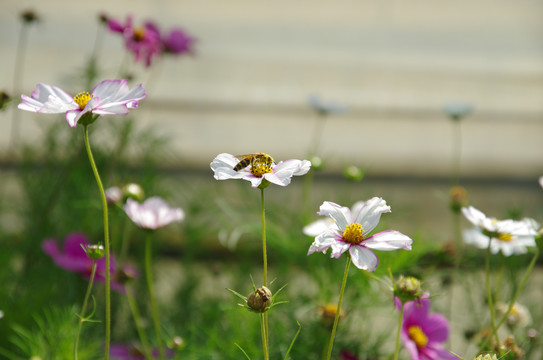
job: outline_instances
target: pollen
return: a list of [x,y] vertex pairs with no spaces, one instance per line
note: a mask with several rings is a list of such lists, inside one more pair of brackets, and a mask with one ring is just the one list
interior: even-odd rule
[[499,239],[497,240],[508,242],[512,240],[512,235],[510,234],[504,233],[500,233],[497,238]]
[[81,110],[83,110],[90,99],[94,98],[93,97],[89,92],[81,92],[74,97],[74,102],[78,104]]
[[145,36],[145,30],[143,27],[139,27],[133,30],[133,40],[139,42],[139,41],[143,41]]
[[427,344],[428,342],[428,338],[419,326],[413,326],[409,327],[408,332],[410,338],[416,345],[418,349],[424,348]]
[[256,163],[251,166],[251,172],[254,176],[258,177],[262,177],[264,174],[268,173],[272,173],[273,171],[271,167],[265,164],[257,163]]
[[353,223],[348,225],[342,235],[344,241],[351,244],[357,244],[361,243],[364,239],[363,233],[363,229],[361,225],[357,223]]

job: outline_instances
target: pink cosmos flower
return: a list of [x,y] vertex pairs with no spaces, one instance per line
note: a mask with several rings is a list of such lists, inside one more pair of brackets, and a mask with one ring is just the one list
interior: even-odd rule
[[22,103],[18,104],[18,109],[39,113],[55,114],[64,112],[68,123],[72,128],[76,127],[79,120],[86,114],[90,113],[102,116],[105,115],[125,115],[129,113],[129,109],[138,107],[138,102],[147,96],[147,95],[141,84],[130,90],[127,80],[121,79],[114,80],[105,80],[96,85],[91,93],[86,92],[82,92],[73,97],[60,88],[53,86],[40,83],[31,94],[31,96],[21,95]]
[[147,67],[150,66],[153,58],[164,53],[168,53],[178,55],[192,52],[193,45],[195,39],[190,36],[180,28],[175,28],[169,31],[166,35],[162,36],[161,31],[155,23],[148,21],[140,26],[134,26],[132,17],[128,15],[126,21],[123,25],[120,21],[108,17],[107,22],[110,31],[122,34],[124,38],[125,46],[135,57],[135,61],[143,61]]
[[[81,245],[86,246],[91,244],[85,235],[78,233],[72,233],[67,236],[63,245],[62,252],[59,248],[56,240],[52,239],[47,239],[42,242],[42,248],[45,253],[51,257],[56,265],[65,270],[81,274],[86,279],[90,279],[93,264],[93,260],[90,259]],[[106,266],[105,258],[97,259],[97,266],[95,276],[95,281],[100,282],[105,282]],[[110,274],[115,273],[115,258],[112,256],[110,260]],[[122,285],[112,282],[112,287],[116,290],[122,291]]]
[[[401,331],[401,339],[404,346],[410,354],[411,360],[456,360],[460,358],[447,350],[443,348],[443,344],[448,340],[449,332],[449,325],[447,320],[442,314],[430,314],[430,308],[431,304],[429,298],[423,298],[419,300],[406,302],[404,306],[404,313]],[[400,302],[396,300],[396,308],[400,309]]]
[[348,207],[343,207],[335,203],[326,201],[320,206],[320,210],[317,214],[321,216],[329,216],[335,223],[316,237],[309,250],[307,255],[317,252],[327,253],[328,248],[332,248],[331,257],[338,258],[348,250],[354,265],[361,270],[375,271],[378,264],[378,258],[371,249],[386,251],[401,249],[411,250],[412,239],[398,231],[388,230],[367,236],[377,226],[382,213],[391,212],[390,208],[382,198],[374,197],[365,202],[360,206],[352,207],[357,211],[353,213]]
[[292,176],[300,176],[306,174],[309,170],[311,165],[311,161],[293,159],[279,162],[275,165],[273,162],[270,164],[259,163],[258,165],[250,165],[237,171],[233,169],[241,160],[228,153],[220,153],[213,161],[210,166],[214,173],[214,178],[218,180],[235,179],[242,179],[251,182],[253,188],[259,187],[264,180],[277,185],[286,186],[290,184]]
[[185,215],[181,208],[172,208],[162,199],[158,197],[151,197],[140,204],[140,203],[129,197],[124,207],[125,212],[138,227],[146,229],[155,230],[176,221],[180,221],[184,219]]
[[[141,350],[136,346],[132,344],[111,344],[109,353],[112,359],[119,360],[145,360],[145,356],[142,350]],[[168,358],[172,358],[176,353],[171,349],[165,349],[165,356]],[[153,349],[151,354],[153,358],[159,358],[159,353],[157,348]]]

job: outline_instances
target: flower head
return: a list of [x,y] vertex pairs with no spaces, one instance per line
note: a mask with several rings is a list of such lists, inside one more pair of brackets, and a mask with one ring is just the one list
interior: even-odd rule
[[[65,270],[81,274],[85,278],[90,279],[93,263],[93,259],[90,258],[86,249],[93,248],[85,235],[78,233],[72,233],[67,236],[63,245],[62,252],[59,248],[56,240],[52,239],[47,239],[42,242],[42,248],[45,253],[51,257],[56,265]],[[96,259],[96,267],[95,280],[98,282],[105,282],[106,266],[105,258]],[[110,259],[110,274],[113,274],[115,270],[115,259],[112,255]],[[119,287],[112,283],[112,288],[119,289]]]
[[532,224],[527,220],[518,221],[512,220],[498,220],[494,218],[490,218],[480,211],[472,206],[462,208],[462,212],[468,221],[475,225],[474,229],[464,231],[464,239],[467,243],[472,244],[480,248],[488,248],[490,240],[490,251],[494,254],[500,251],[506,256],[517,254],[522,254],[527,252],[526,248],[536,246],[535,237],[537,233],[534,229]]
[[[513,304],[511,310],[507,314],[506,319],[506,323],[509,328],[512,329],[519,327],[523,328],[528,326],[532,322],[532,318],[529,311],[527,307],[517,302]],[[496,304],[496,310],[501,318],[506,313],[509,308],[509,304],[500,302]]]
[[460,359],[442,347],[447,340],[449,335],[449,325],[447,320],[442,314],[430,314],[430,300],[426,298],[421,299],[404,303],[404,315],[401,330],[401,339],[404,346],[409,353],[412,360],[435,360],[442,359],[447,360]]
[[[213,161],[210,166],[214,173],[214,178],[218,180],[235,179],[242,179],[251,182],[253,188],[259,187],[265,180],[271,183],[281,186],[286,186],[290,184],[292,176],[300,176],[306,174],[309,170],[311,165],[311,161],[293,159],[279,162],[276,165],[268,154],[259,153],[254,155],[263,157],[263,158],[247,163],[246,167],[236,170],[240,164],[240,159],[228,153],[220,153]],[[264,160],[264,156],[269,157]]]
[[401,249],[411,250],[412,240],[407,236],[395,230],[387,230],[368,236],[371,231],[376,227],[382,214],[391,211],[382,198],[374,197],[363,203],[353,213],[348,207],[343,207],[335,203],[326,201],[321,205],[319,215],[329,216],[335,223],[316,237],[309,250],[308,255],[317,252],[326,252],[328,248],[332,248],[331,257],[339,258],[344,252],[348,251],[355,266],[362,270],[375,271],[378,264],[378,258],[371,249],[386,251]]
[[40,83],[31,94],[31,96],[21,95],[22,102],[18,106],[19,109],[33,112],[50,114],[65,113],[66,119],[69,125],[74,129],[82,117],[87,114],[104,115],[127,115],[130,108],[137,108],[138,102],[147,96],[141,84],[134,88],[130,89],[126,80],[120,79],[115,80],[105,80],[101,82],[90,92],[82,92],[73,97],[60,88],[53,86]]
[[180,221],[184,219],[185,215],[181,208],[171,208],[164,200],[159,197],[150,197],[141,204],[129,197],[124,207],[125,212],[129,217],[138,227],[146,229],[155,230],[176,221]]
[[186,32],[180,28],[175,28],[170,30],[166,35],[162,37],[162,42],[165,52],[171,54],[176,55],[180,55],[186,53],[192,53],[194,45],[195,39]]

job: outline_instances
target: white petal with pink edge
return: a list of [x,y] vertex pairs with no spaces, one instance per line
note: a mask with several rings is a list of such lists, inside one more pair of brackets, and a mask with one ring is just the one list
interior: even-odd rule
[[378,257],[370,250],[364,247],[355,245],[349,248],[349,252],[353,263],[358,269],[374,272],[378,264]]
[[377,250],[386,251],[398,250],[399,249],[411,250],[411,247],[413,240],[407,236],[397,231],[393,230],[387,230],[377,233],[366,239],[362,242],[363,246],[373,249]]

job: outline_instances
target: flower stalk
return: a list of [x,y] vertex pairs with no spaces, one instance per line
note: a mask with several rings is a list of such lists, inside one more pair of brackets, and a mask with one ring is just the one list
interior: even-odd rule
[[79,317],[79,322],[76,334],[74,346],[74,360],[78,360],[78,345],[81,332],[83,323],[86,321],[85,315],[91,291],[94,283],[94,279],[96,271],[97,263],[96,265],[96,260],[93,260],[92,268],[88,286],[86,292],[81,310]]
[[138,335],[142,345],[144,354],[147,359],[151,359],[152,355],[146,335],[141,323],[141,317],[137,307],[137,305],[133,295],[133,290],[131,286],[125,285],[126,296],[134,321]]
[[330,360],[336,331],[340,313],[342,301],[347,280],[349,269],[351,262],[351,258],[352,257],[348,256],[341,287],[338,303],[333,326],[329,343],[327,355],[326,359]]
[[[104,243],[106,267],[105,276],[106,283],[105,290],[106,301],[105,318],[105,349],[104,358],[105,360],[109,359],[110,336],[111,328],[111,291],[110,260],[109,228],[108,217],[108,208],[107,201],[104,189],[95,161],[91,150],[88,133],[88,125],[84,125],[84,134],[85,144],[90,164],[94,174],[97,183],[101,198],[103,210],[104,234]],[[99,115],[94,115],[94,121],[98,116]]]
[[152,274],[152,242],[151,231],[148,231],[146,239],[145,254],[145,270],[147,283],[150,299],[151,309],[155,331],[157,339],[157,344],[159,353],[159,357],[161,360],[165,358],[164,347],[163,348],[162,335],[161,328],[159,318],[159,312],[156,300],[153,283]]
[[[267,255],[266,234],[265,211],[264,188],[261,188],[261,205],[262,227],[262,237],[263,259],[263,283],[267,288]],[[263,343],[264,351],[264,358],[267,359],[269,358],[269,336],[268,317],[268,313],[266,312],[261,315],[261,327]]]
[[398,327],[396,339],[395,350],[393,360],[397,360],[398,358],[400,347],[401,330],[403,321],[404,307],[404,302],[402,301],[401,305],[399,318],[398,323]]
[[496,344],[500,344],[499,337],[497,333],[497,330],[495,318],[495,311],[493,302],[492,295],[490,280],[490,266],[491,244],[492,240],[490,237],[485,261],[485,275],[486,289],[488,301],[488,305],[490,313],[491,325],[492,333],[495,338]]

